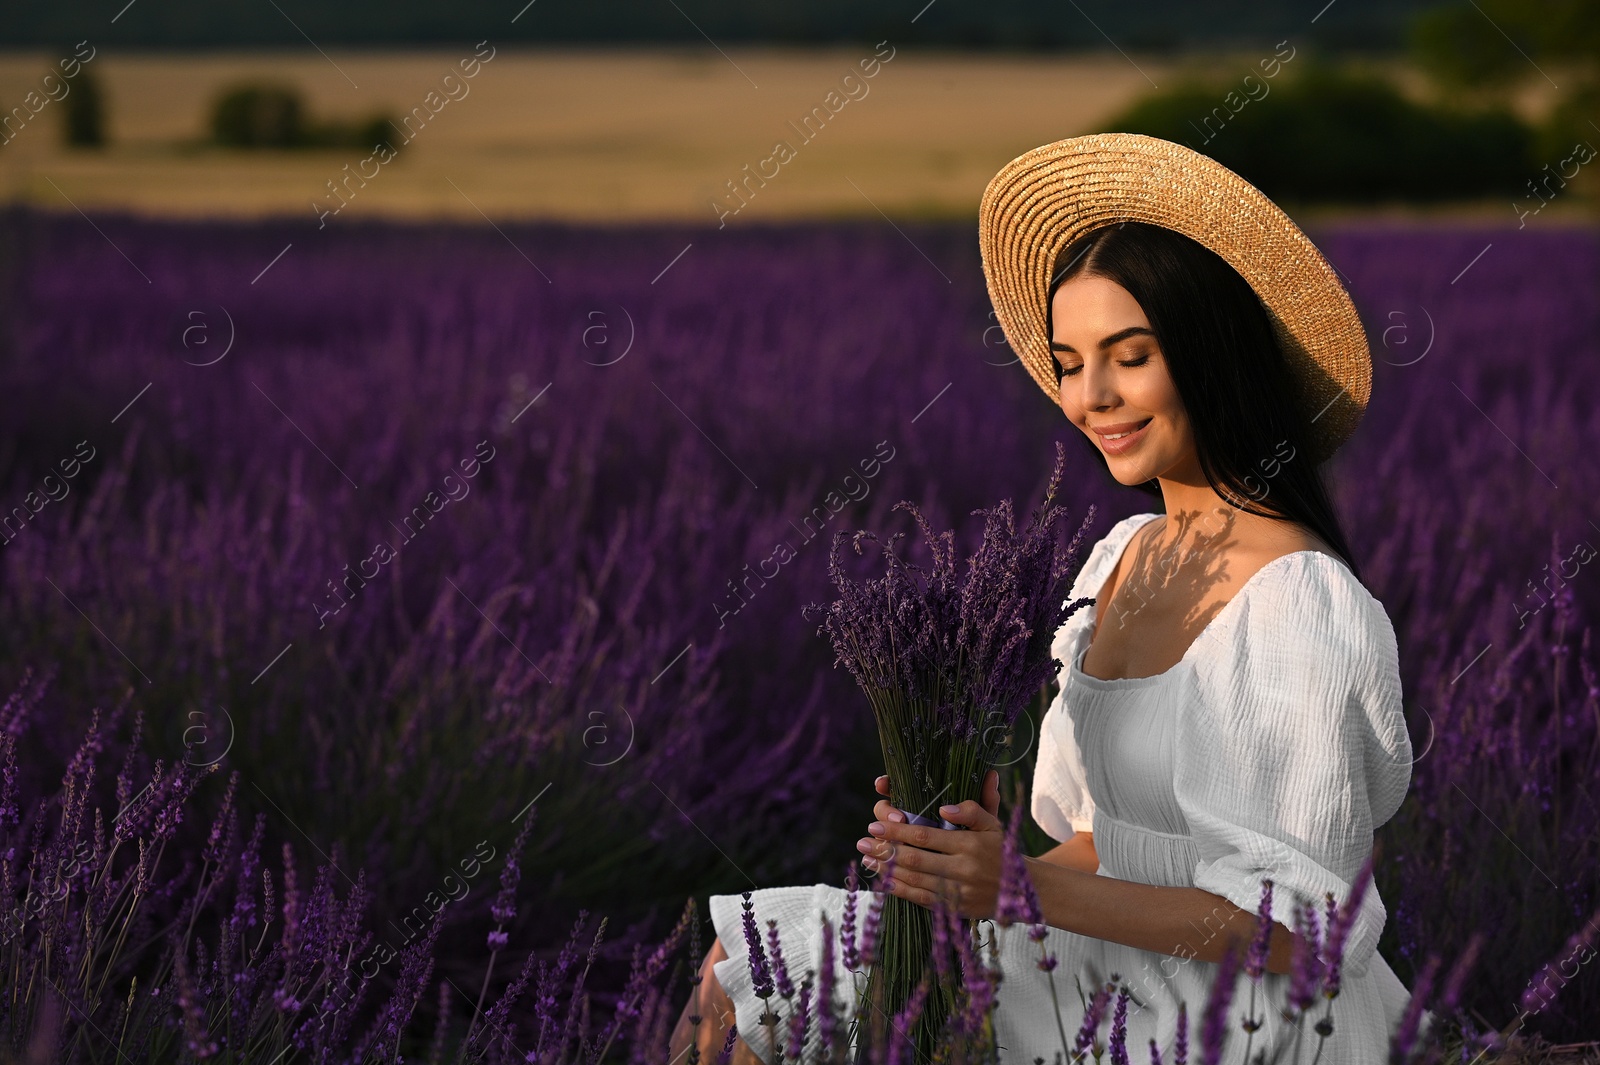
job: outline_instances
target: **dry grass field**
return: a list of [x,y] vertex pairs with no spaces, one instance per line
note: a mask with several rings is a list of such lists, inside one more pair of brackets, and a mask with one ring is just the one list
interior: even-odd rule
[[[498,49],[470,80],[444,82],[472,47],[408,52],[255,53],[100,53],[89,64],[107,87],[110,145],[105,151],[70,151],[61,147],[61,104],[50,103],[0,147],[0,199],[68,210],[127,209],[164,216],[252,216],[297,212],[311,218],[340,204],[328,185],[359,170],[366,151],[236,152],[204,146],[209,103],[229,83],[271,78],[298,86],[317,118],[357,118],[385,108],[398,117],[420,107],[428,120],[411,128],[412,141],[392,164],[367,164],[368,180],[350,179],[342,217],[560,218],[598,222],[652,219],[716,222],[715,198],[739,207],[726,184],[764,166],[771,180],[750,182],[740,221],[885,213],[899,217],[971,217],[987,179],[1010,158],[1040,143],[1097,129],[1140,95],[1188,73],[1207,74],[1226,86],[1254,69],[1258,56],[1243,54],[1187,60],[1119,54],[1031,57],[937,53],[888,44],[872,78],[860,78],[859,62],[874,59],[872,47],[815,51],[693,48],[603,51]],[[13,53],[0,56],[0,107],[19,105],[58,56]],[[1535,88],[1520,106],[1534,113],[1545,104]],[[827,119],[802,132],[798,125],[814,109]],[[1423,92],[1421,79],[1401,69],[1402,80]],[[1503,205],[1483,205],[1487,217],[1509,213]],[[778,141],[789,144],[793,156],[773,156]]]

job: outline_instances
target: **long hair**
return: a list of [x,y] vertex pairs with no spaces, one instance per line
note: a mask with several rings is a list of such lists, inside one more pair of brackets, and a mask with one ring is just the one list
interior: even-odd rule
[[[1130,221],[1091,230],[1064,249],[1055,265],[1049,291],[1051,303],[1058,285],[1077,276],[1101,276],[1125,288],[1141,306],[1161,347],[1167,367],[1190,422],[1201,469],[1211,487],[1230,504],[1249,513],[1303,524],[1335,550],[1359,580],[1360,574],[1317,465],[1310,460],[1311,423],[1297,401],[1292,369],[1273,331],[1267,308],[1247,282],[1218,254],[1179,232],[1147,223]],[[1137,485],[1140,490],[1161,498],[1155,479]],[[1063,374],[1055,364],[1058,385]]]

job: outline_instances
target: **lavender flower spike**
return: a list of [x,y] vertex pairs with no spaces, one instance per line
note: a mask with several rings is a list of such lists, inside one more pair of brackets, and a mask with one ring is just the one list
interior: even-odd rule
[[860,953],[863,964],[870,965],[875,962],[879,931],[888,893],[884,892],[876,892],[867,912],[863,928]]
[[716,1065],[730,1065],[735,1041],[738,1035],[737,1025],[734,1023],[729,1025],[725,1038],[724,1044],[716,1059]]
[[1098,1032],[1105,1008],[1111,994],[1109,985],[1097,989],[1085,1013],[1083,1021],[1074,1043],[1073,1052],[1080,1057],[1094,1048],[1098,1057]]
[[847,869],[846,886],[846,893],[839,931],[844,963],[848,970],[857,971],[861,968],[856,937],[856,893],[858,889],[857,862],[852,861]]
[[1201,1026],[1201,1051],[1199,1065],[1219,1065],[1224,1042],[1227,1032],[1227,1016],[1239,967],[1239,951],[1230,947],[1218,964],[1215,979]]
[[806,1038],[810,1012],[809,1008],[812,985],[811,977],[809,973],[801,985],[798,1004],[791,1014],[789,1030],[789,1039],[786,1049],[788,1056],[799,1063]]
[[951,968],[950,952],[951,948],[948,926],[941,915],[940,902],[936,898],[934,907],[932,925],[932,951],[937,979],[942,986],[949,980]]
[[1297,1014],[1304,1014],[1310,1007],[1315,997],[1321,976],[1320,941],[1316,908],[1295,904],[1295,920],[1297,935],[1291,959],[1291,974],[1284,1013],[1285,1019],[1292,1019]]
[[1252,942],[1245,968],[1247,975],[1254,980],[1259,980],[1266,968],[1270,944],[1270,938],[1273,925],[1271,908],[1273,889],[1273,881],[1263,880],[1256,936]]
[[903,1065],[903,1058],[912,1042],[907,1034],[913,1032],[922,1012],[929,989],[928,981],[925,977],[913,991],[902,1010],[898,1013],[892,1026],[893,1033],[890,1037],[890,1046],[887,1059],[887,1065]]
[[771,967],[778,993],[786,999],[792,998],[795,990],[782,955],[776,920],[769,920],[767,937],[771,955]]
[[750,891],[742,892],[743,898],[743,927],[747,944],[749,965],[752,977],[753,991],[756,996],[764,999],[770,997],[774,990],[774,984],[769,970],[765,953],[753,910],[753,904]]
[[1130,992],[1125,984],[1119,989],[1115,1006],[1109,1043],[1111,1065],[1131,1065],[1126,1043],[1127,1037],[1127,1009]]
[[825,1061],[829,1058],[837,1037],[837,1016],[834,1009],[835,956],[833,930],[827,914],[823,913],[821,917],[821,956],[819,964],[816,1004],[819,1021],[819,1041],[821,1056]]
[[1041,909],[1025,857],[1021,852],[1019,837],[1022,806],[1016,803],[1013,808],[1002,844],[1002,851],[995,917],[995,924],[1004,929],[1015,923],[1038,924],[1042,920]]
[[1411,1050],[1415,1041],[1424,1005],[1430,995],[1440,964],[1440,958],[1435,954],[1431,954],[1417,980],[1400,1022],[1392,1034],[1389,1059],[1392,1065],[1404,1065],[1409,1059]]
[[983,1030],[986,1015],[992,1010],[997,998],[996,974],[986,968],[972,946],[971,937],[963,926],[959,912],[952,906],[946,911],[946,919],[951,923],[951,935],[958,943],[968,1000],[960,1022],[962,1030],[970,1037],[977,1037]]
[[[1360,911],[1363,898],[1372,878],[1373,856],[1369,853],[1357,875],[1349,898],[1335,916],[1331,912],[1325,945],[1325,958],[1327,970],[1323,991],[1325,997],[1332,1000],[1339,994],[1343,956],[1349,933]],[[1332,906],[1330,895],[1330,911]]]

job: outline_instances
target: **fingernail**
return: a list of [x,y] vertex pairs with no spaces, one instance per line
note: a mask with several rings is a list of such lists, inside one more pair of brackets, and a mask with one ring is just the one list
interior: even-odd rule
[[960,807],[956,805],[945,805],[940,807],[941,813],[950,814],[959,812]]
[[876,847],[876,841],[869,838],[864,838],[859,840],[857,846],[859,851],[864,854],[870,854],[872,850]]
[[893,810],[888,815],[889,820],[896,823],[901,823],[905,821],[904,815],[899,810]]
[[886,830],[883,824],[875,821],[868,826],[868,830],[872,835],[880,837],[884,835]]

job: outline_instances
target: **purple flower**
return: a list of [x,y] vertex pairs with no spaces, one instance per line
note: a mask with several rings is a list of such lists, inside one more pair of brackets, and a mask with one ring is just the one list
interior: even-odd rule
[[821,917],[822,935],[816,998],[819,1022],[819,1044],[822,1055],[826,1058],[835,1044],[837,1017],[834,1008],[835,959],[833,931],[827,913],[822,913]]
[[904,1058],[915,1053],[913,1037],[929,991],[929,982],[925,976],[915,987],[903,1007],[897,1014],[892,1025],[892,1034],[888,1036],[890,1043],[886,1065],[902,1065]]
[[[587,909],[580,909],[568,937],[554,965],[540,964],[534,995],[534,1018],[536,1034],[534,1052],[536,1056],[542,1054],[559,1022],[556,1013],[558,990],[565,982],[564,977],[576,960],[580,935],[588,915]],[[579,974],[574,991],[583,984],[585,974]],[[693,910],[694,902],[691,898],[689,905]],[[598,947],[598,936],[593,946]]]
[[[906,810],[927,806],[952,784],[969,791],[978,780],[949,780],[943,746],[954,742],[972,748],[978,764],[993,762],[1020,710],[1060,668],[1050,646],[1063,621],[1091,600],[1065,598],[1079,566],[1078,551],[1094,508],[1064,551],[1055,530],[1065,513],[1055,500],[1065,466],[1065,445],[1056,442],[1056,463],[1044,502],[1023,531],[1016,530],[1010,500],[972,513],[985,515],[982,541],[959,573],[952,529],[936,534],[917,505],[904,499],[890,509],[909,512],[933,561],[928,569],[901,558],[895,549],[904,532],[881,538],[869,532],[835,533],[828,569],[839,596],[826,608],[812,604],[802,613],[830,638],[838,664],[844,664],[871,701],[890,779],[897,782],[895,802]],[[882,547],[884,575],[863,582],[850,578],[839,561],[847,540],[859,555],[864,541]],[[854,931],[853,910],[845,916],[850,933]]]
[[856,893],[858,885],[857,870],[857,862],[852,861],[847,868],[846,885],[846,893],[839,931],[844,963],[847,969],[854,971],[861,967],[856,938]]
[[1431,991],[1441,960],[1433,953],[1425,963],[1413,989],[1400,1021],[1392,1034],[1389,1059],[1391,1065],[1405,1065],[1415,1041],[1422,1012]]
[[1266,968],[1269,953],[1271,932],[1273,927],[1272,914],[1272,903],[1273,883],[1270,879],[1263,882],[1260,900],[1256,935],[1252,942],[1245,968],[1247,975],[1254,980],[1259,980]]
[[[235,823],[233,807],[236,789],[240,778],[239,771],[233,771],[230,775],[221,805],[208,835],[207,842],[202,852],[202,860],[220,864],[229,848],[233,827]],[[4,824],[4,802],[0,799],[0,824]]]
[[716,1065],[730,1065],[735,1041],[738,1035],[737,1023],[731,1023],[726,1033],[723,1046],[716,1059]]
[[743,893],[743,928],[747,944],[748,962],[751,974],[754,994],[758,997],[765,999],[773,993],[774,987],[754,913],[751,892],[747,891]]
[[1188,1065],[1188,1025],[1187,1002],[1180,1002],[1177,1021],[1174,1048],[1174,1065]]
[[796,1062],[801,1061],[801,1054],[805,1043],[809,1021],[809,1001],[812,989],[812,981],[809,973],[801,984],[797,1007],[791,1012],[789,1030],[789,1040],[786,1048],[788,1056]]
[[1231,945],[1217,966],[1206,1010],[1201,1023],[1201,1052],[1199,1065],[1218,1065],[1227,1031],[1227,1016],[1239,967],[1239,951]]
[[1373,857],[1369,854],[1358,873],[1350,895],[1344,906],[1336,911],[1332,895],[1328,895],[1329,921],[1324,948],[1327,970],[1323,990],[1324,996],[1331,1000],[1337,996],[1340,989],[1343,955],[1349,933],[1359,913],[1365,893],[1372,879]]
[[942,916],[942,901],[936,898],[933,908],[932,933],[932,951],[937,979],[941,987],[949,982],[951,972],[950,961],[951,942],[948,925]]
[[768,943],[771,953],[771,966],[777,990],[780,995],[787,999],[792,997],[795,990],[782,955],[777,924],[777,920],[768,920]]
[[1322,964],[1320,960],[1319,933],[1317,925],[1317,912],[1315,908],[1302,906],[1296,903],[1294,916],[1297,933],[1291,957],[1291,976],[1286,996],[1288,1010],[1302,1015],[1313,1002],[1321,980]]
[[995,975],[984,966],[972,946],[970,930],[965,927],[959,914],[953,906],[946,908],[945,919],[950,922],[952,937],[958,945],[967,1000],[959,1021],[960,1029],[970,1037],[977,1037],[982,1031],[985,1018],[991,1010],[996,999]]
[[194,1058],[203,1059],[215,1055],[219,1049],[218,1045],[208,1032],[204,1008],[198,1000],[198,995],[192,982],[184,952],[180,949],[174,956],[174,970],[178,985],[177,1004],[182,1016],[187,1049]]
[[1128,1002],[1130,992],[1124,984],[1118,991],[1110,1036],[1109,1045],[1112,1065],[1131,1065],[1126,1043],[1127,1035],[1126,1027]]
[[525,819],[508,851],[500,879],[501,889],[491,907],[491,917],[502,926],[510,922],[516,914],[515,898],[520,879],[520,856],[537,815],[538,809],[536,805],[527,811]]
[[873,964],[877,959],[876,951],[883,912],[889,895],[885,892],[875,892],[864,921],[860,954],[863,962],[868,965]]
[[1002,851],[995,917],[995,924],[1006,929],[1013,923],[1024,922],[1037,926],[1042,922],[1042,912],[1026,858],[1021,852],[1019,839],[1022,804],[1014,804],[1002,843]]
[[1112,994],[1112,985],[1108,984],[1097,988],[1087,1008],[1073,1047],[1074,1053],[1080,1056],[1092,1051],[1098,1056],[1100,1049],[1098,1042],[1098,1032],[1104,1013],[1105,1008]]

